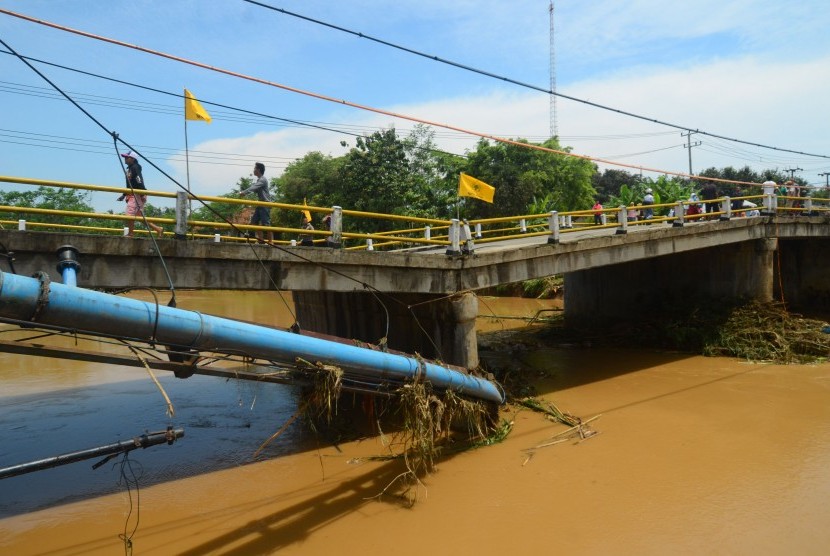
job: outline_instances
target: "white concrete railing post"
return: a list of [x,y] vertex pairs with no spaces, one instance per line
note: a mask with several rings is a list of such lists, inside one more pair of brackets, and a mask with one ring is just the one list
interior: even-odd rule
[[776,213],[777,205],[777,195],[774,193],[768,193],[764,195],[764,200],[763,204],[764,208],[763,213],[766,214],[773,215]]
[[431,227],[428,225],[426,225],[424,231],[424,237],[426,240],[430,240],[431,238]]
[[623,205],[618,206],[618,223],[619,225],[615,233],[618,235],[627,234],[628,228],[628,209]]
[[329,231],[333,234],[327,240],[327,246],[334,247],[342,247],[342,225],[343,221],[342,210],[341,206],[332,206],[332,211]]
[[457,219],[452,219],[448,232],[449,245],[446,254],[450,256],[454,256],[461,255],[460,240],[460,221]]
[[812,203],[813,199],[811,197],[807,197],[805,200],[803,208],[804,209],[802,214],[806,214],[808,215],[813,212],[812,211]]
[[18,222],[18,231],[25,231],[26,229],[26,220],[24,219],[19,219]]
[[189,215],[189,210],[190,204],[188,191],[177,191],[176,195],[175,214],[176,221],[174,231],[174,237],[181,240],[186,239],[187,233],[187,222]]
[[482,238],[482,228],[481,223],[476,223],[475,228],[475,237],[478,239]]
[[469,254],[473,252],[475,246],[474,245],[471,230],[468,222],[464,220],[460,230],[461,235],[460,242],[463,241],[462,253]]
[[220,243],[221,241],[221,237],[219,233],[215,233],[214,236],[214,243]]
[[297,246],[297,242],[296,239],[291,239],[290,242],[290,246],[294,247]]
[[367,241],[367,246],[366,250],[369,251],[373,251],[373,240],[372,238],[368,238]]
[[527,231],[526,220],[527,219],[524,218],[520,219],[520,232],[522,233],[526,233]]
[[572,215],[567,215],[566,218],[566,228],[570,229],[573,228],[573,219]]
[[731,201],[730,196],[723,197],[722,206],[722,212],[725,213],[720,216],[720,220],[730,220],[732,216]]
[[129,235],[129,229],[128,227],[124,227],[123,230],[123,236],[125,236],[125,237]]
[[555,244],[559,243],[560,229],[560,218],[557,211],[551,211],[548,219],[548,223],[550,231],[550,234],[547,241],[548,244]]
[[676,219],[673,221],[672,225],[675,227],[680,227],[684,226],[684,219],[686,210],[683,201],[678,201],[675,210],[675,215]]
[[603,226],[607,224],[607,214],[603,212],[601,215],[601,225],[603,225]]

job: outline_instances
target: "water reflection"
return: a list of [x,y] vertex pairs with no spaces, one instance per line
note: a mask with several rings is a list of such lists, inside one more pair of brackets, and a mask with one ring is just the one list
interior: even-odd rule
[[[144,370],[93,363],[0,354],[2,401],[0,408],[0,468],[130,439],[145,432],[164,430],[168,425],[184,429],[186,435],[171,446],[164,445],[133,451],[130,456],[142,469],[141,485],[149,485],[249,463],[255,450],[295,413],[297,393],[292,387],[197,376],[182,381],[161,370],[155,373],[174,405],[175,415],[168,418],[164,399]],[[119,491],[119,466],[111,463],[92,471],[94,459],[0,480],[0,518],[66,502]],[[187,291],[178,293],[178,307],[285,328],[293,322],[293,310],[288,293],[282,297],[272,292],[228,292]],[[487,298],[482,300],[479,328],[487,331],[525,326],[523,317],[551,307],[551,301]],[[305,450],[314,439],[305,428],[297,424],[290,426],[260,457],[267,458]],[[118,347],[103,342],[62,338],[49,344],[95,351],[116,352]],[[149,301],[153,299],[149,293],[138,291],[130,296]]]

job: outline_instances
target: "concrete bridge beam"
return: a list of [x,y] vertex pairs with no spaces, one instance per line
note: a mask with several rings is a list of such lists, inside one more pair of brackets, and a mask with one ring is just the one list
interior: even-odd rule
[[779,240],[765,238],[741,243],[735,243],[625,263],[594,268],[565,274],[565,318],[570,324],[585,325],[594,323],[637,320],[645,314],[662,313],[682,314],[690,308],[712,300],[721,299],[732,301],[742,299],[756,299],[769,302],[773,297],[774,273],[774,255]]

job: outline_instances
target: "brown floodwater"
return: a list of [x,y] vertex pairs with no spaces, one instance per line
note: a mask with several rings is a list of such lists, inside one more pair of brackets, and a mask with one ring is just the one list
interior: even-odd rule
[[[515,424],[505,442],[439,460],[435,471],[422,479],[414,506],[383,492],[402,472],[401,463],[365,459],[389,452],[388,437],[336,444],[294,425],[270,447],[266,457],[252,462],[252,452],[294,413],[297,395],[291,388],[196,377],[183,381],[158,373],[176,408],[175,418],[166,417],[162,400],[144,371],[0,354],[0,467],[123,439],[170,424],[185,427],[185,437],[174,445],[134,451],[130,457],[142,475],[139,494],[118,485],[119,467],[112,462],[92,472],[88,461],[0,481],[0,554],[121,554],[125,548],[118,535],[131,533],[133,554],[282,554],[383,553],[407,555],[545,553],[598,554],[826,554],[830,548],[827,501],[830,488],[830,364],[781,366],[646,350],[580,348],[518,349],[486,356],[490,365],[517,364],[528,370],[541,397],[586,420],[598,434],[585,440],[551,444],[566,427],[517,407],[506,407],[501,415]],[[289,311],[273,293],[180,292],[178,306],[276,325],[290,323]],[[525,326],[518,317],[556,306],[547,301],[487,298],[480,311],[503,318],[480,318],[480,328],[495,329]]]

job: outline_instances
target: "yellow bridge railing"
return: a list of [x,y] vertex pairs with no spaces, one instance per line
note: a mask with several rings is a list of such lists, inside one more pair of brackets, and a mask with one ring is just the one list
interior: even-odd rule
[[[793,214],[830,212],[827,199],[783,196],[772,194],[648,205],[531,214],[464,221],[416,217],[349,210],[338,207],[323,207],[210,196],[198,196],[200,201],[250,207],[261,206],[300,213],[304,211],[331,217],[331,228],[308,230],[292,227],[260,226],[239,222],[189,220],[185,211],[182,223],[175,218],[147,217],[147,221],[166,228],[164,234],[182,237],[217,241],[246,242],[254,232],[269,232],[299,238],[270,240],[277,245],[296,245],[300,236],[310,237],[313,245],[331,245],[363,250],[445,246],[448,254],[462,253],[473,245],[528,237],[547,236],[550,243],[558,242],[560,235],[588,229],[614,228],[623,233],[631,227],[664,223],[676,225],[708,219],[725,219],[776,213]],[[71,230],[81,232],[104,234],[127,233],[124,225],[132,221],[143,222],[143,217],[109,213],[72,211],[18,206],[0,205],[0,227]],[[132,192],[126,188],[7,176],[0,176],[0,182],[34,186],[43,186],[122,194]],[[401,224],[406,227],[370,233],[343,229],[344,222],[351,224],[361,220],[377,220]],[[194,201],[197,197],[184,193],[147,190],[141,193],[149,197],[175,199],[178,203]],[[147,234],[143,229],[135,232]],[[15,216],[17,220],[3,216]]]

